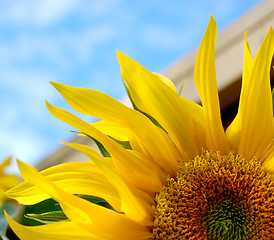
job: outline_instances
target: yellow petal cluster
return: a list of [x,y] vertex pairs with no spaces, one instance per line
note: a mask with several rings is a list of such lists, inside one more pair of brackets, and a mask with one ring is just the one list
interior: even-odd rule
[[[99,123],[89,124],[67,111],[47,103],[48,109],[54,116],[100,142],[112,157],[102,157],[93,149],[85,145],[69,143],[67,145],[87,155],[92,160],[82,163],[67,163],[47,169],[39,173],[31,166],[18,161],[21,173],[25,181],[9,191],[7,195],[22,204],[35,204],[51,197],[59,202],[64,212],[70,221],[34,227],[28,227],[19,224],[7,216],[10,226],[21,239],[99,239],[128,240],[151,239],[153,230],[155,197],[166,183],[167,176],[176,177],[179,166],[193,159],[201,154],[202,150],[217,151],[222,155],[231,152],[241,155],[248,161],[255,157],[259,160],[264,170],[274,174],[274,150],[273,138],[274,134],[273,107],[269,73],[274,50],[274,33],[271,27],[253,60],[246,37],[244,51],[243,80],[238,112],[236,117],[225,132],[221,120],[215,68],[215,46],[217,31],[215,20],[211,17],[198,52],[194,72],[194,81],[201,97],[202,107],[178,95],[172,82],[159,74],[152,73],[132,59],[120,52],[117,53],[123,81],[128,88],[131,97],[138,110],[129,108],[112,98],[95,90],[71,87],[57,83],[52,83],[73,109],[81,113],[94,116],[103,120]],[[74,194],[95,195],[109,202],[115,211],[94,204],[78,197]],[[131,149],[125,149],[113,139],[130,142]]]

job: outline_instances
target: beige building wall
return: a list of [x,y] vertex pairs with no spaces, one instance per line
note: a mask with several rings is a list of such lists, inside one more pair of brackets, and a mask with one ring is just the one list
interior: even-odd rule
[[[247,36],[251,49],[252,55],[254,56],[262,42],[270,26],[274,26],[274,0],[266,0],[251,9],[232,23],[224,30],[218,34],[216,49],[216,68],[220,102],[224,124],[228,123],[233,117],[237,110],[237,103],[239,96],[241,84],[241,77],[243,61],[244,37],[245,30],[247,32]],[[167,69],[163,71],[163,74],[173,81],[179,91],[183,81],[185,82],[181,95],[195,102],[200,102],[198,93],[194,84],[193,73],[197,50],[196,49],[188,55],[170,65]],[[60,163],[74,161],[84,161],[88,159],[81,153],[68,147],[64,146],[49,156],[36,167],[40,170]],[[96,147],[89,138],[81,137],[76,137],[72,142],[84,143]],[[128,100],[126,99],[123,101],[128,105]],[[273,82],[273,70],[272,72],[272,84]]]

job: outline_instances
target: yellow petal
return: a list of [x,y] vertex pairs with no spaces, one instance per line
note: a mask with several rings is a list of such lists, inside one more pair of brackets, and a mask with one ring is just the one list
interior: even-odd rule
[[171,80],[170,80],[166,77],[158,73],[153,73],[154,75],[158,77],[158,78],[168,86],[169,86],[171,90],[173,90],[176,94],[177,92],[176,88],[175,86]]
[[0,172],[3,172],[5,170],[3,169],[10,165],[12,158],[11,156],[7,158],[0,164]]
[[271,147],[269,149],[266,153],[265,155],[267,156],[263,156],[263,161],[262,168],[266,171],[272,174],[274,174],[274,141],[273,139]]
[[[245,34],[245,38],[244,55],[244,62],[243,67],[242,84],[244,90],[246,88],[245,84],[246,85],[248,80],[247,80],[250,76],[252,71],[253,61],[253,60],[250,49],[249,44],[247,40],[247,31]],[[242,95],[242,92],[241,93]]]
[[144,227],[130,220],[124,214],[120,214],[112,210],[102,207],[70,194],[57,187],[55,184],[48,180],[40,174],[32,167],[22,162],[18,161],[18,166],[23,178],[39,187],[59,203],[67,217],[77,225],[90,232],[101,237],[105,237],[108,239],[138,239],[137,236],[141,239],[148,238],[151,234],[146,227]]
[[[41,172],[41,175],[45,176],[45,178],[53,182],[60,188],[70,193],[75,194],[81,194],[100,197],[104,199],[108,202],[118,211],[120,211],[121,206],[119,196],[116,190],[102,174],[95,170],[96,168],[89,163],[82,163],[67,163],[58,165],[50,168]],[[10,198],[16,199],[19,203],[26,205],[30,205],[38,203],[51,197],[39,188],[29,182],[25,181],[13,188],[8,191],[7,194]]]
[[[72,147],[82,152],[92,159],[104,172],[106,176],[116,188],[120,194],[121,202],[122,205],[121,210],[130,218],[138,222],[143,221],[148,221],[146,222],[152,221],[151,217],[152,211],[151,206],[148,205],[148,203],[134,195],[127,185],[125,181],[123,181],[121,177],[112,169],[105,165],[102,159],[95,157],[93,153],[94,149],[84,145],[78,144],[67,143],[67,145]],[[134,168],[128,168],[127,170],[131,169],[130,174],[134,174]],[[150,184],[152,182],[146,182]],[[130,161],[130,159],[127,160]]]
[[0,176],[0,185],[2,188],[7,190],[17,185],[18,183],[19,185],[19,180],[17,176],[13,175],[7,175],[5,174]]
[[222,153],[226,153],[228,150],[228,144],[225,137],[224,131],[221,120],[218,93],[216,77],[215,62],[215,46],[217,35],[217,30],[216,23],[213,17],[211,16],[208,26],[201,43],[200,47],[198,51],[194,72],[194,80],[200,96],[204,110],[205,117],[206,131],[206,141],[208,149],[221,151]]
[[79,227],[70,221],[66,222],[55,223],[46,225],[38,226],[25,226],[18,223],[11,218],[5,213],[6,218],[11,228],[21,240],[57,240],[55,239],[62,240],[73,240],[77,239],[82,240],[88,240],[92,239],[97,240],[103,240],[103,239]]
[[193,118],[195,118],[193,111],[195,104],[190,105],[189,102],[183,100],[163,79],[152,73],[139,64],[137,62],[118,51],[117,54],[118,60],[121,67],[121,75],[123,79],[127,84],[132,98],[137,107],[144,112],[150,115],[159,122],[162,127],[167,131],[180,153],[186,160],[190,159],[199,154],[201,147],[197,142],[200,137],[201,133],[197,131],[193,123]]
[[5,168],[10,165],[12,158],[13,157],[7,157],[0,166],[0,185],[2,188],[7,190],[8,189],[18,184],[19,184],[19,180],[17,176],[13,175],[5,174],[4,171]]
[[[138,159],[127,151],[121,146],[113,140],[108,137],[85,122],[68,112],[62,109],[53,106],[49,104],[47,104],[48,109],[54,116],[75,127],[81,131],[93,137],[103,144],[104,146],[111,155],[115,163],[116,167],[121,170],[125,168],[121,165],[128,166],[131,164],[131,166],[135,166],[136,170],[139,165],[140,167],[139,159]],[[158,158],[159,164],[165,164],[165,170],[168,172],[176,173],[178,165],[177,161],[175,166],[169,166],[170,161],[164,162],[162,158]],[[144,158],[141,162],[144,166],[146,165],[150,167],[151,169],[155,169],[155,172],[160,174],[160,171],[157,171],[158,167],[153,162],[146,158]],[[128,178],[132,176],[130,176],[127,171],[124,176]],[[147,133],[146,135],[151,135]],[[129,162],[129,158],[131,161]],[[132,168],[127,168],[130,169]],[[161,176],[160,177],[161,180]]]
[[129,131],[128,129],[122,126],[108,121],[102,120],[92,124],[90,124],[98,130],[111,137],[119,141],[129,141],[128,135],[129,135],[128,131]]
[[226,134],[232,149],[236,151],[238,151],[240,140],[242,133],[242,125],[243,123],[241,117],[242,119],[242,113],[241,115],[242,110],[242,106],[244,106],[247,104],[249,104],[243,96],[245,91],[247,90],[248,86],[246,86],[249,77],[251,73],[253,64],[253,60],[251,54],[249,45],[247,39],[247,33],[245,33],[244,57],[243,71],[242,78],[242,88],[239,103],[239,108],[238,113],[233,121],[227,129]]
[[11,199],[9,199],[5,193],[7,190],[19,184],[19,180],[17,176],[13,175],[9,175],[4,172],[4,169],[11,164],[12,157],[8,157],[1,163],[0,168],[0,204],[1,206],[3,202],[7,201],[11,201]]
[[[174,175],[178,168],[178,162],[180,159],[179,153],[168,135],[161,129],[153,124],[149,119],[139,112],[129,108],[112,98],[100,92],[91,89],[75,88],[56,83],[52,83],[55,87],[63,96],[70,105],[72,107],[77,111],[84,114],[89,114],[101,119],[110,121],[128,128],[139,137],[143,145],[143,149],[145,154],[153,159],[170,174]],[[52,111],[51,106],[48,110]]]
[[273,117],[273,107],[270,83],[270,68],[274,50],[274,33],[272,28],[270,28],[266,37],[256,55],[253,63],[251,63],[250,57],[244,59],[247,61],[244,73],[245,73],[246,77],[242,88],[241,99],[238,112],[240,130],[236,134],[240,134],[239,140],[238,153],[250,159],[255,155],[259,161],[271,144],[274,136]]

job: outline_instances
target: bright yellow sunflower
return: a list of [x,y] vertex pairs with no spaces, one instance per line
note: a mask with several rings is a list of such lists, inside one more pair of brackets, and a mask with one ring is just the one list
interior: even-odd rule
[[[255,58],[252,58],[247,40],[245,39],[244,61],[240,102],[237,116],[225,132],[221,121],[215,69],[215,46],[217,31],[215,20],[212,16],[199,48],[194,73],[194,80],[201,98],[202,106],[192,102],[178,95],[172,82],[161,75],[152,73],[122,53],[118,52],[122,78],[134,105],[134,109],[128,108],[121,103],[102,93],[94,90],[71,87],[56,83],[52,83],[72,108],[81,113],[97,117],[103,121],[92,125],[85,122],[67,111],[47,104],[49,111],[56,117],[76,128],[81,132],[101,143],[109,154],[109,157],[102,157],[93,149],[85,145],[69,143],[67,145],[80,151],[90,157],[91,161],[79,163],[67,163],[52,167],[39,173],[31,166],[18,161],[20,170],[25,181],[8,192],[8,196],[25,205],[35,204],[51,197],[58,202],[67,217],[68,221],[33,227],[25,226],[19,224],[7,216],[10,226],[21,239],[74,239],[108,239],[118,240],[165,239],[274,239],[274,182],[272,176],[274,169],[273,136],[274,132],[273,111],[270,81],[270,67],[274,49],[274,31],[270,29]],[[78,194],[96,196],[107,201],[113,209],[100,206],[80,198]]]

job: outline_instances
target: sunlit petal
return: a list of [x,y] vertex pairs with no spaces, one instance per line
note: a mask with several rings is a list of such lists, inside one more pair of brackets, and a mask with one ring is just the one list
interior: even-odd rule
[[[45,178],[53,182],[60,188],[70,193],[75,194],[83,194],[92,196],[96,196],[104,199],[110,203],[116,210],[120,211],[120,199],[117,191],[112,186],[102,173],[98,173],[98,169],[94,171],[95,167],[90,163],[65,163],[50,168],[41,172],[41,175],[45,176]],[[14,198],[20,203],[25,205],[29,205],[38,203],[51,197],[49,195],[36,186],[27,181],[25,181],[13,188],[8,191],[7,194],[10,198]]]
[[[59,202],[67,217],[76,224],[90,232],[99,236],[106,235],[111,236],[112,233],[114,237],[120,236],[123,234],[119,230],[123,225],[127,231],[132,231],[132,236],[138,235],[145,235],[147,236],[151,234],[145,230],[146,228],[139,225],[127,218],[125,214],[120,214],[116,212],[89,202],[76,196],[70,194],[64,191],[59,188],[53,183],[48,180],[40,174],[32,167],[22,162],[18,161],[18,166],[22,175],[25,180],[29,181],[37,186],[42,189],[54,199]],[[101,231],[107,229],[109,230],[107,232]],[[132,209],[133,211],[137,209]]]
[[111,137],[120,141],[129,141],[129,136],[128,138],[129,133],[129,130],[121,125],[115,124],[115,123],[103,120],[97,122],[92,124],[92,126],[96,128],[98,130]]
[[244,102],[244,101],[248,100],[243,97],[244,93],[248,87],[249,86],[246,86],[248,79],[251,73],[253,64],[253,60],[251,54],[249,45],[247,39],[247,33],[245,33],[244,55],[243,73],[242,76],[242,87],[241,94],[239,102],[239,108],[238,113],[233,121],[227,129],[226,132],[227,137],[230,143],[232,149],[237,150],[239,145],[240,140],[242,133],[242,116],[241,111],[242,113],[242,107],[249,103],[248,102]]
[[228,150],[228,145],[227,141],[225,137],[224,131],[221,120],[220,113],[220,109],[216,77],[215,62],[215,46],[217,35],[217,30],[216,23],[213,17],[211,16],[208,26],[201,43],[198,53],[195,65],[194,74],[194,80],[200,96],[204,110],[205,117],[206,131],[206,141],[207,149],[212,149],[221,151],[222,153],[226,153]]
[[273,30],[271,27],[257,54],[256,54],[253,64],[247,49],[247,53],[245,58],[244,71],[244,80],[242,88],[241,99],[238,112],[236,125],[238,126],[238,131],[234,131],[234,135],[237,135],[238,143],[238,147],[234,145],[238,153],[244,155],[249,159],[255,156],[260,159],[264,153],[269,147],[274,137],[273,118],[273,111],[271,90],[270,83],[270,77],[269,73],[274,50],[274,35]]
[[[136,220],[137,222],[140,217],[141,217],[149,221],[150,207],[147,202],[144,201],[135,196],[125,182],[121,179],[117,173],[105,165],[101,159],[94,157],[93,153],[93,149],[87,146],[79,144],[75,144],[67,143],[67,145],[72,147],[84,153],[92,159],[104,172],[107,178],[111,179],[112,180],[112,184],[116,187],[120,194],[122,207],[121,206],[122,211],[126,213],[129,217]],[[134,174],[134,169],[131,169],[131,174]]]
[[6,213],[6,218],[8,221],[9,225],[17,234],[20,239],[25,240],[57,240],[55,239],[62,240],[73,240],[77,239],[82,240],[88,240],[92,239],[97,240],[103,240],[103,239],[79,227],[70,221],[50,224],[46,225],[38,226],[25,226],[18,223],[11,218]]
[[[173,144],[169,137],[163,130],[156,126],[147,118],[139,112],[127,107],[110,97],[100,92],[90,89],[76,88],[56,83],[52,83],[74,109],[82,113],[92,115],[102,119],[110,121],[128,128],[136,134],[142,140],[143,150],[145,154],[163,164],[165,168],[170,169],[169,173],[174,174],[177,169],[177,163],[180,158],[176,148]],[[47,104],[50,111],[54,110]],[[81,130],[83,133],[88,133],[82,130]]]
[[189,159],[198,154],[201,148],[197,142],[201,137],[201,133],[196,131],[193,123],[194,113],[193,108],[196,108],[195,104],[188,104],[189,102],[182,99],[176,92],[173,87],[170,87],[170,83],[163,81],[163,79],[152,73],[135,61],[119,51],[117,53],[118,60],[121,67],[121,76],[128,86],[129,90],[134,102],[140,110],[147,113],[157,120],[160,124],[168,133],[183,157]]

